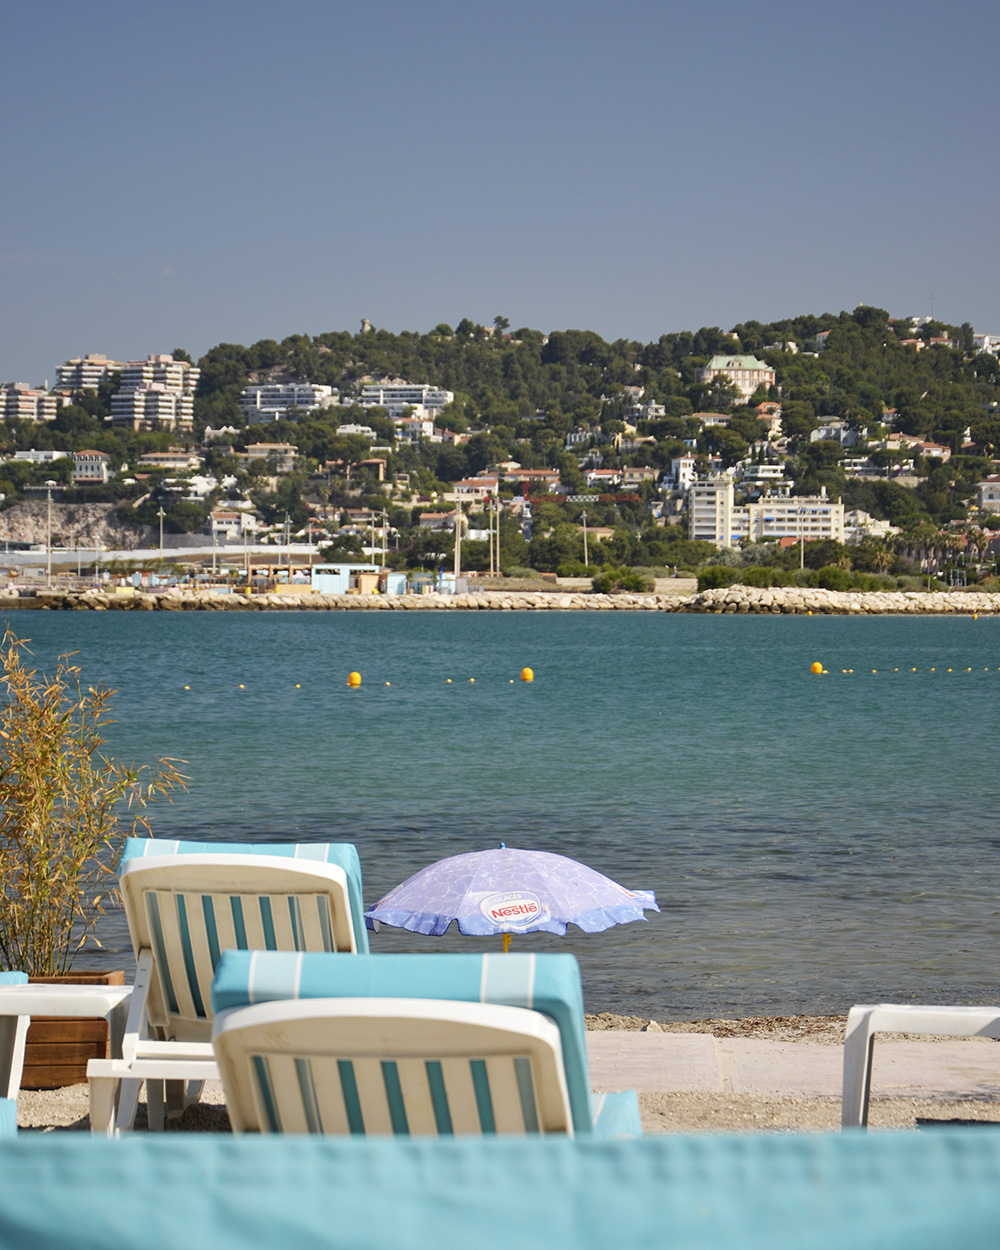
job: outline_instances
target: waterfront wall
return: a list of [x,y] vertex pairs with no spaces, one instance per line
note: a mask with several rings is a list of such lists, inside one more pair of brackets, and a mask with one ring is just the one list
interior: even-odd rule
[[842,592],[811,588],[756,588],[737,585],[686,596],[631,593],[610,594],[494,591],[457,595],[419,595],[221,594],[209,591],[174,589],[151,593],[117,594],[94,590],[82,592],[39,591],[33,596],[0,595],[0,613],[17,610],[168,611],[245,611],[294,610],[413,611],[442,610],[596,610],[684,612],[689,613],[885,615],[1000,614],[1000,594],[969,592]]

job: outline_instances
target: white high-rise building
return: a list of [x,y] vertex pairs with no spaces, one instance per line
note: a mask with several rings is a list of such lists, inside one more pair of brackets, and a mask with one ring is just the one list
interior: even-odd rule
[[0,416],[5,420],[51,421],[55,419],[61,406],[65,402],[63,398],[43,389],[34,388],[22,382],[0,384]]
[[173,355],[150,355],[146,360],[127,362],[122,368],[121,389],[112,396],[112,424],[119,427],[126,426],[135,430],[190,430],[193,425],[194,390],[200,376],[200,370],[188,362],[174,359]]
[[121,391],[134,390],[142,386],[161,385],[169,390],[178,392],[189,391],[193,394],[200,376],[200,368],[186,361],[176,360],[172,355],[153,354],[142,361],[131,361],[122,366]]
[[120,391],[112,397],[112,421],[115,427],[128,427],[134,430],[167,430],[190,431],[193,427],[193,393],[189,391],[182,392],[171,390],[161,384],[152,384],[128,391]]
[[71,358],[56,368],[57,388],[75,393],[85,390],[97,390],[99,385],[109,380],[114,373],[123,370],[124,363],[109,359],[101,353],[89,353],[81,358]]

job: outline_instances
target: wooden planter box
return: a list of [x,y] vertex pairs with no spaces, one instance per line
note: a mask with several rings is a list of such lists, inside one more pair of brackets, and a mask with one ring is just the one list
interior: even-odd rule
[[[108,1025],[106,1019],[32,1017],[27,1033],[21,1087],[25,1089],[52,1089],[86,1082],[88,1059],[109,1057]],[[30,983],[61,984],[124,985],[124,971],[86,972],[81,971],[53,977],[29,977]]]

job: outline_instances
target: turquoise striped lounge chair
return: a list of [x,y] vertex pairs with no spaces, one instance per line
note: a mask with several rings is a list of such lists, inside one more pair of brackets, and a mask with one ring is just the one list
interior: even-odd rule
[[180,1114],[188,1101],[198,1098],[204,1080],[218,1077],[211,1044],[211,982],[223,952],[234,949],[355,953],[367,950],[360,866],[353,844],[244,844],[128,839],[120,866],[121,892],[137,966],[121,1059],[91,1060],[88,1066],[92,1131],[113,1135],[132,1126],[141,1082],[146,1081],[150,1128],[162,1128],[164,1081],[170,1114]]
[[220,962],[211,994],[215,1013],[213,1040],[234,1131],[321,1134],[472,1135],[559,1133],[568,1135],[635,1136],[641,1132],[635,1093],[595,1095],[590,1092],[579,966],[569,954],[436,954],[370,955],[342,961],[319,954],[227,952]]

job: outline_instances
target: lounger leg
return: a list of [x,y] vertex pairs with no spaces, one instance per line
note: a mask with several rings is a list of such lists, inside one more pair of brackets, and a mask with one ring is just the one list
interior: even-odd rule
[[18,1095],[22,1073],[25,1039],[30,1017],[24,1016],[1,1016],[0,1021],[0,1095],[15,1100]]
[[89,1076],[89,1087],[90,1124],[91,1132],[111,1137],[115,1135],[115,1097],[119,1081],[113,1077],[101,1077]]
[[186,1092],[185,1082],[181,1080],[169,1080],[163,1083],[165,1087],[167,1118],[171,1120],[176,1120],[182,1117],[186,1104],[185,1096]]
[[146,1080],[147,1121],[149,1130],[153,1132],[163,1131],[165,1126],[164,1113],[164,1082],[160,1080]]
[[142,1082],[136,1079],[128,1078],[120,1080],[117,1100],[116,1133],[133,1131],[140,1089]]
[[874,1033],[871,1027],[871,1011],[864,1008],[856,1008],[849,1011],[843,1057],[842,1128],[867,1127],[874,1042]]

